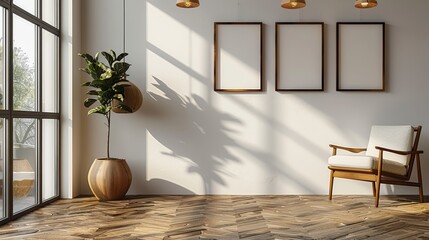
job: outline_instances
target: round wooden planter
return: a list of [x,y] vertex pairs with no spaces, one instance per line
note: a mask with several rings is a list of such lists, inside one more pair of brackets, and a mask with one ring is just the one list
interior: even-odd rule
[[96,198],[101,201],[105,201],[118,200],[123,198],[127,192],[130,186],[132,178],[132,175],[129,167],[125,160],[126,159],[106,158],[101,158],[99,159],[95,159],[89,171],[88,176],[88,182],[91,189]]
[[138,87],[131,82],[126,82],[131,86],[125,87],[124,100],[122,103],[121,102],[117,100],[113,100],[113,104],[114,108],[112,110],[113,112],[118,113],[130,113],[126,111],[115,107],[119,105],[119,104],[122,104],[127,106],[132,109],[133,113],[137,111],[141,106],[143,102],[143,96],[141,92]]

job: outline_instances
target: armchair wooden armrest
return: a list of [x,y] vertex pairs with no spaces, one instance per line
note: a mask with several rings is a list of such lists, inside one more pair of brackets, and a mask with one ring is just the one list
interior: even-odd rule
[[339,149],[347,151],[354,153],[358,153],[368,150],[365,148],[356,148],[346,147],[332,144],[328,145],[336,151],[338,149]]
[[423,152],[422,150],[412,151],[403,151],[395,150],[383,147],[377,146],[374,147],[378,150],[394,153],[399,155],[403,155],[418,154],[422,154]]

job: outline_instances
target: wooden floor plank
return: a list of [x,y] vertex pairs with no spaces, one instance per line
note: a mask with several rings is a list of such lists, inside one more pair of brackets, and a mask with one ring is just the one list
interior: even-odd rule
[[178,239],[231,240],[317,239],[429,239],[429,204],[418,202],[418,197],[381,197],[380,208],[374,208],[372,196],[336,196],[333,201],[328,201],[326,196],[140,196],[134,196],[121,201],[99,202],[93,198],[79,198],[71,200],[60,200],[6,225],[0,227],[0,239],[167,239]]

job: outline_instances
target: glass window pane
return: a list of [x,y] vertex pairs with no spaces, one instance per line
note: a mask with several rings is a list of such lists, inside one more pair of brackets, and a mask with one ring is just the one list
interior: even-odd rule
[[5,193],[5,180],[4,182],[5,176],[5,170],[4,172],[5,166],[5,128],[6,130],[5,123],[5,119],[1,118],[0,119],[0,219],[4,218],[6,217],[5,212],[6,208]]
[[36,7],[37,1],[35,0],[13,0],[13,3],[19,7],[30,13],[34,15],[36,15]]
[[13,120],[13,136],[14,134],[13,143],[14,141],[13,152],[13,212],[15,213],[33,206],[37,203],[36,198],[36,192],[35,188],[36,184],[37,154],[37,119],[17,118]]
[[37,95],[36,80],[36,26],[33,24],[14,14],[13,19],[14,29],[19,29],[19,31],[14,31],[13,38],[14,49],[13,54],[13,101],[14,101],[13,105],[14,110],[27,111],[36,111],[36,99]]
[[59,5],[59,1],[57,0],[43,0],[42,3],[42,20],[54,26],[54,27],[58,27],[58,21]]
[[58,120],[48,119],[44,119],[42,122],[42,197],[43,201],[47,200],[54,197],[58,196],[58,132]]
[[5,58],[5,29],[5,24],[4,20],[5,14],[5,9],[1,7],[0,8],[0,110],[3,110],[7,108],[5,98],[6,100],[5,91],[5,83],[6,77],[5,68],[6,70],[5,63],[6,63]]
[[58,112],[58,95],[59,91],[58,84],[59,64],[58,55],[58,37],[44,30],[42,32],[42,85],[42,97],[43,95],[42,104],[42,111],[47,112]]

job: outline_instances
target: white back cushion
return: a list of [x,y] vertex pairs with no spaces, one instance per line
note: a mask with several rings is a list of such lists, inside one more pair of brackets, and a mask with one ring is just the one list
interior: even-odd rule
[[[372,156],[378,159],[379,151],[375,149],[375,146],[378,146],[396,150],[405,151],[410,151],[412,148],[414,132],[412,126],[373,126],[371,130],[370,137],[367,149],[367,155]],[[383,152],[383,159],[390,160],[401,164],[407,167],[409,160],[409,155],[404,156],[395,154],[388,152]]]

